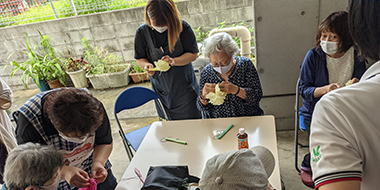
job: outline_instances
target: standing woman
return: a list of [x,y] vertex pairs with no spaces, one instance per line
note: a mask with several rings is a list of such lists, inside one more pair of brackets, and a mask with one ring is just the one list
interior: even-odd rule
[[[196,105],[197,94],[199,87],[195,75],[193,67],[191,62],[197,58],[198,49],[195,36],[190,26],[187,22],[181,20],[179,11],[172,0],[149,0],[145,10],[145,23],[137,29],[135,37],[135,58],[138,65],[146,71],[150,75],[152,88],[159,97],[168,116],[168,120],[193,119],[197,119],[201,118],[201,114]],[[149,69],[155,67],[154,62],[159,60],[163,60],[169,63],[171,67],[167,72],[161,72],[149,71]],[[157,110],[160,117],[165,118],[161,109],[156,105]]]

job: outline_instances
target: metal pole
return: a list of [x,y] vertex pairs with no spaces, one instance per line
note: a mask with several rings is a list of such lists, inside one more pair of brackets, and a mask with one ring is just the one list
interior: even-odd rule
[[55,8],[51,0],[49,0],[49,2],[52,8],[54,15],[57,20],[58,16],[56,12]]
[[78,15],[76,9],[75,5],[73,0],[70,0],[72,8],[74,12],[75,16],[77,16]]

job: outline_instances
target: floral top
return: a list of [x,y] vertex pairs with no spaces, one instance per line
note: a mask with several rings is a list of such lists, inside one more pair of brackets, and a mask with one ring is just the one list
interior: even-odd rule
[[[263,111],[260,107],[259,103],[262,97],[262,90],[259,78],[255,67],[251,60],[245,57],[241,57],[235,56],[236,62],[235,66],[232,72],[228,77],[228,81],[237,86],[243,88],[246,92],[246,99],[243,99],[233,94],[227,94],[223,104],[218,106],[210,103],[205,106],[200,102],[200,98],[198,95],[197,102],[197,106],[200,111],[204,111],[206,116],[212,118],[231,117],[250,116],[263,115]],[[218,72],[214,70],[211,64],[209,64],[202,70],[200,80],[200,94],[206,82],[207,83],[212,83],[217,84],[225,81]]]

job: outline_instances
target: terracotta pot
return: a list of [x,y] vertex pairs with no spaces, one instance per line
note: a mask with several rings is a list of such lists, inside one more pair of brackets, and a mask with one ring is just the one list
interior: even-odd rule
[[131,76],[134,83],[139,83],[145,81],[149,81],[150,79],[149,75],[146,73],[129,73],[129,76]]
[[60,83],[58,79],[51,81],[47,81],[47,82],[49,85],[51,89],[59,88],[62,87],[66,87],[64,85]]

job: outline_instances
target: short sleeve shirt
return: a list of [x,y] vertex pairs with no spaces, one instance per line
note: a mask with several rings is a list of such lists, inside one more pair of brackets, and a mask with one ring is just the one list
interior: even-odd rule
[[380,152],[378,146],[380,143],[380,103],[379,99],[380,85],[380,73],[373,78],[366,77],[380,72],[380,62],[378,62],[365,73],[359,83],[335,90],[322,97],[322,98],[317,104],[313,115],[313,119],[311,125],[310,150],[311,154],[311,163],[314,181],[317,188],[325,184],[338,181],[351,180],[362,180],[361,189],[365,190],[380,186],[378,163],[380,159]]

